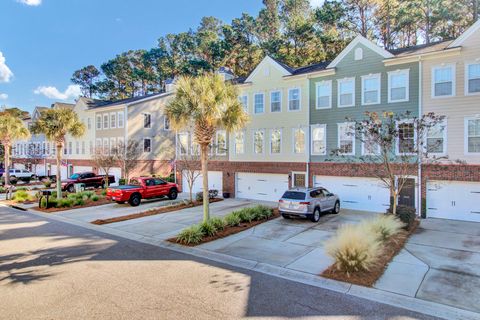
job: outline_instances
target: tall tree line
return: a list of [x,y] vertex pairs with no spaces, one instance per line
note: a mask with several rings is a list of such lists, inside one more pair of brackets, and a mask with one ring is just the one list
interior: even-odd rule
[[167,79],[182,75],[197,75],[224,66],[228,67],[238,76],[246,76],[266,53],[294,67],[333,59],[356,34],[360,34],[388,49],[393,49],[457,37],[478,18],[479,9],[478,0],[326,0],[320,8],[311,8],[309,0],[263,0],[263,7],[255,17],[245,13],[228,24],[214,17],[204,17],[197,28],[176,34],[168,34],[159,38],[157,46],[148,50],[132,50],[120,54],[102,64],[100,68],[90,65],[74,72],[72,82],[80,85],[84,96],[111,99],[121,99],[163,91]]

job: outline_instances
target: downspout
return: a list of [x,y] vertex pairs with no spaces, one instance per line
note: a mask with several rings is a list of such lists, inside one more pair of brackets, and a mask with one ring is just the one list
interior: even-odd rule
[[311,113],[310,106],[311,101],[310,92],[311,91],[310,84],[310,80],[307,76],[307,98],[308,96],[307,103],[307,128],[306,133],[307,137],[306,142],[308,143],[306,147],[307,152],[306,167],[306,188],[310,187],[310,153],[311,144],[310,137],[310,111]]
[[[174,160],[173,168],[174,170],[174,180],[175,184],[179,184],[177,182],[177,161],[178,139],[178,133],[176,129],[175,132],[175,143]],[[182,185],[182,193],[183,191],[183,183]]]
[[[418,201],[417,202],[418,206],[417,210],[417,214],[421,217],[423,216],[422,207],[422,150],[419,150],[418,172],[417,174],[418,176],[418,191],[417,197]],[[422,114],[423,86],[422,80],[423,78],[423,67],[421,57],[419,57],[419,102],[418,106],[419,116],[421,118]]]

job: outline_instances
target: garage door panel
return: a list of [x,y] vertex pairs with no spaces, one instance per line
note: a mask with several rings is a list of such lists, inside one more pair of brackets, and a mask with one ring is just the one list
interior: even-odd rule
[[[209,171],[208,176],[208,182],[209,190],[218,190],[220,196],[222,195],[223,189],[223,172],[219,171]],[[203,176],[200,172],[195,172],[195,174],[198,174],[193,184],[192,193],[203,192]],[[187,174],[184,170],[182,177],[183,192],[189,192]]]
[[249,173],[237,173],[237,188],[236,186],[237,193],[236,197],[239,198],[268,201],[277,201],[281,198],[283,194],[288,188],[288,174],[271,174]]
[[[110,168],[109,175],[111,175],[115,177],[115,182],[110,185],[112,186],[117,186],[119,185],[119,181],[122,175],[121,174],[121,168],[117,167]],[[103,169],[99,169],[99,175],[105,175],[105,171]]]

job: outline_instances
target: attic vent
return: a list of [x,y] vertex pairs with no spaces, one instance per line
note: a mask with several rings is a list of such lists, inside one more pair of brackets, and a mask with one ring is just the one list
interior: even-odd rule
[[264,70],[264,76],[268,77],[269,75],[270,77],[270,68],[268,67],[267,66]]
[[363,58],[363,49],[361,48],[356,48],[355,51],[355,60],[362,60]]

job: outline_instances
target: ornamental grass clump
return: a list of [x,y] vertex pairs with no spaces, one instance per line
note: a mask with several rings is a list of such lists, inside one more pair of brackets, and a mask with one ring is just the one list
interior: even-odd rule
[[177,242],[189,245],[193,245],[197,244],[201,242],[204,236],[200,225],[194,225],[192,226],[184,229],[177,235],[176,240]]
[[214,236],[216,235],[218,231],[216,227],[212,222],[210,218],[209,220],[203,222],[199,224],[201,231],[205,236]]
[[334,265],[337,270],[344,272],[349,276],[353,273],[367,271],[375,265],[381,253],[382,249],[380,241],[378,241],[376,234],[372,234],[372,232],[362,224],[358,225],[344,225],[339,228],[335,236],[329,240],[327,242],[325,246],[328,254],[335,259]]
[[255,220],[262,220],[270,218],[273,214],[273,212],[272,208],[266,207],[268,206],[259,205],[255,207],[254,208]]
[[12,200],[15,202],[20,203],[28,201],[33,201],[36,199],[25,190],[17,190],[14,194],[13,192]]
[[224,219],[225,222],[227,226],[232,227],[238,226],[242,221],[240,217],[237,213],[238,212],[231,212],[231,213],[225,216]]
[[365,223],[365,228],[368,229],[377,236],[377,239],[383,242],[387,241],[389,239],[393,236],[401,232],[405,226],[405,224],[399,220],[399,219],[392,215],[383,215],[366,222]]
[[250,223],[251,221],[255,220],[255,216],[256,216],[254,208],[244,208],[237,211],[237,213],[242,222],[246,222]]
[[209,221],[215,228],[218,231],[220,231],[224,229],[226,225],[226,223],[224,219],[217,217],[213,217],[215,218],[211,218]]

